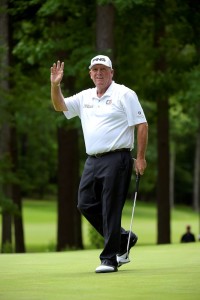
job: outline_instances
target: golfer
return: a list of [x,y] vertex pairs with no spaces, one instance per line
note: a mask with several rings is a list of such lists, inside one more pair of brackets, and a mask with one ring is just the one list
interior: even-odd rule
[[[137,152],[135,164],[135,170],[137,174],[143,175],[146,165],[145,155],[148,136],[148,125],[141,105],[135,92],[127,87],[116,83],[113,80],[114,71],[112,67],[112,63],[108,56],[100,55],[96,55],[91,61],[89,68],[89,75],[96,87],[84,90],[70,97],[64,98],[62,93],[60,84],[63,77],[64,66],[64,62],[57,61],[51,68],[51,96],[54,107],[56,111],[63,111],[67,119],[78,116],[81,120],[87,156],[79,187],[78,196],[78,209],[92,225],[104,238],[104,248],[100,255],[101,264],[95,269],[96,273],[116,272],[121,265],[131,261],[127,257],[127,246],[129,231],[125,231],[121,226],[121,219],[123,207],[126,199],[133,168],[133,162],[131,151],[134,146],[134,130],[137,129]],[[136,235],[131,232],[129,249],[134,246],[138,239]]]

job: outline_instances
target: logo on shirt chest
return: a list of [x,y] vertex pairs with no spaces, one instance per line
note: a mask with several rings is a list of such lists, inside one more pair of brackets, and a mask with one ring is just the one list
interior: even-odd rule
[[110,99],[108,100],[106,100],[106,105],[111,105],[112,104],[112,100]]
[[[98,103],[97,107],[100,108],[100,107],[104,107],[106,103],[106,107],[107,105],[111,105],[112,103],[112,99],[109,99],[105,101],[99,100]],[[89,109],[87,108],[92,108],[96,107],[96,105],[92,103],[85,103],[83,106],[83,108]]]
[[91,104],[85,104],[84,103],[83,108],[93,108],[93,105]]

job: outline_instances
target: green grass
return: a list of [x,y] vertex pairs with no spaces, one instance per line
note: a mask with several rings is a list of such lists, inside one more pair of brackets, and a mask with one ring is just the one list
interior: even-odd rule
[[[81,251],[68,251],[60,253],[53,252],[56,241],[56,203],[52,201],[24,201],[23,210],[25,237],[28,254],[0,254],[0,300],[80,300],[112,300],[116,299],[137,300],[192,300],[199,299],[200,289],[199,281],[200,277],[200,242],[185,244],[180,244],[180,237],[184,231],[187,224],[191,225],[197,238],[198,232],[198,214],[185,207],[179,207],[172,210],[171,229],[172,245],[156,245],[156,209],[154,204],[145,204],[139,201],[136,204],[133,227],[134,231],[140,236],[137,246],[130,253],[131,263],[121,267],[118,272],[110,274],[95,274],[94,270],[100,264],[99,257],[101,250],[89,250],[88,224],[83,218],[83,239],[87,250]],[[123,212],[122,225],[129,230],[132,207],[132,202],[127,202]],[[41,251],[44,253],[29,253]]]
[[27,248],[27,251],[31,252],[38,251],[50,251],[55,249],[56,239],[56,233],[57,211],[56,202],[52,201],[33,201],[27,200],[29,201],[24,201],[24,211],[23,211],[25,235],[25,240]]
[[200,291],[199,278],[200,280],[200,266],[199,243],[191,243],[189,244],[178,244],[157,246],[153,245],[143,247],[137,246],[130,252],[131,263],[121,267],[118,272],[109,274],[95,274],[94,271],[99,264],[99,250],[70,251],[59,253],[6,254],[0,255],[0,300],[56,300],[118,300],[116,299],[137,300],[192,300],[199,299]]
[[[37,201],[25,200],[23,204],[23,214],[24,222],[25,240],[27,252],[39,252],[44,251],[46,252],[55,250],[57,223],[57,210],[55,201]],[[139,235],[138,245],[151,245],[156,244],[157,234],[156,208],[154,204],[147,204],[137,200],[135,211],[133,225],[133,230]],[[180,237],[183,233],[187,224],[190,224],[196,237],[198,236],[199,225],[198,221],[199,219],[198,214],[193,212],[191,208],[186,207],[178,207],[172,210],[171,217],[171,240],[173,244],[180,243]],[[132,209],[132,202],[128,200],[123,212],[122,225],[124,228],[129,229]],[[86,249],[91,248],[90,242],[88,237],[89,225],[87,221],[83,218],[82,227],[84,245]],[[0,240],[1,238],[1,219],[0,221]]]

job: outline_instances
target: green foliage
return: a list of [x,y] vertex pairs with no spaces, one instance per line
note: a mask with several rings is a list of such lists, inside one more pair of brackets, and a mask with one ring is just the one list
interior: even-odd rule
[[102,236],[90,225],[89,226],[88,230],[89,240],[90,244],[93,249],[96,249],[103,248],[104,244],[104,240]]
[[121,11],[126,11],[132,9],[134,6],[139,5],[148,6],[152,6],[154,4],[155,0],[125,0],[127,1],[121,0],[99,0],[96,2],[100,5],[103,5],[112,4],[116,7],[118,11],[123,12]]
[[[78,64],[74,64],[74,57],[76,62],[81,63],[82,59],[88,62],[88,58],[82,55],[91,53],[91,47],[87,47],[90,42],[91,36],[89,29],[92,24],[90,10],[90,6],[85,7],[83,1],[78,1],[74,2],[70,1],[53,1],[49,0],[47,1],[37,1],[36,6],[34,1],[30,1],[29,6],[24,10],[25,17],[23,21],[20,20],[19,26],[15,33],[15,35],[17,42],[13,53],[18,57],[26,61],[30,64],[38,63],[43,64],[42,61],[45,57],[45,62],[50,61],[52,64],[52,57],[60,53],[60,59],[68,57],[68,53],[73,56],[70,60],[67,61],[67,65],[66,74],[71,76],[76,74],[75,70],[77,70]],[[31,15],[27,13],[32,9],[36,11],[36,13]],[[14,8],[11,13],[18,19]],[[18,1],[14,1],[14,7],[18,5]],[[81,6],[81,13],[80,10],[80,4]]]
[[0,186],[4,185],[5,184],[13,183],[15,178],[14,176],[13,178],[13,173],[11,171],[12,165],[10,157],[7,152],[3,155],[1,155],[0,164]]
[[[63,126],[65,120],[64,115],[55,113],[50,102],[49,70],[52,63],[58,59],[64,60],[66,65],[65,72],[65,78],[76,75],[80,80],[75,82],[75,87],[68,87],[70,90],[83,88],[85,82],[89,83],[81,69],[85,69],[88,75],[88,61],[91,56],[92,48],[88,42],[91,37],[91,32],[89,29],[92,21],[89,6],[85,7],[81,1],[72,2],[68,1],[27,1],[10,1],[10,14],[12,14],[14,43],[13,54],[16,60],[15,67],[12,71],[12,90],[8,98],[7,105],[4,111],[8,111],[8,118],[12,119],[17,128],[18,145],[19,153],[19,164],[17,176],[21,184],[22,193],[27,194],[33,194],[37,193],[41,197],[46,193],[55,193],[55,185],[57,166],[57,147],[56,132],[57,126]],[[80,127],[80,122],[74,120],[68,123],[68,126],[76,126]],[[66,91],[66,97],[70,92]]]
[[[21,70],[16,68],[15,72],[13,76],[13,80],[15,83],[12,93],[13,96],[12,101],[12,108],[17,128],[19,159],[18,175],[21,182],[22,192],[28,193],[38,191],[41,197],[45,192],[48,193],[49,188],[48,186],[49,180],[55,176],[56,168],[57,145],[55,140],[56,132],[56,122],[54,122],[54,116],[49,97],[49,87],[46,82],[39,78],[45,78],[42,73],[43,72],[39,70],[40,76],[36,77],[38,72],[35,72],[34,67],[30,73],[35,74],[35,81],[30,81],[29,77],[19,74]],[[28,93],[24,93],[24,89],[28,90]],[[20,81],[16,79],[20,77]]]
[[2,247],[2,253],[6,253],[4,254],[8,253],[6,254],[10,253],[14,253],[13,252],[12,244],[11,243],[7,241],[7,242],[4,243]]
[[[170,99],[170,123],[171,145],[178,140],[179,146],[178,155],[187,157],[188,147],[184,140],[189,137],[193,145],[199,121],[199,110],[198,106],[199,92],[199,41],[198,36],[199,28],[199,4],[195,2],[190,5],[187,0],[166,1],[164,13],[166,35],[160,42],[160,50],[155,48],[154,37],[154,28],[155,0],[100,0],[96,1],[84,0],[67,1],[41,0],[9,0],[9,9],[13,39],[13,67],[9,70],[12,77],[10,94],[0,88],[0,96],[6,101],[0,101],[0,124],[6,121],[17,126],[17,133],[19,153],[19,166],[16,176],[11,180],[20,182],[24,194],[36,194],[55,193],[55,187],[57,167],[57,148],[56,131],[58,126],[74,126],[81,128],[79,118],[67,122],[62,114],[54,112],[50,100],[49,69],[53,62],[59,59],[65,61],[64,80],[62,86],[63,92],[66,96],[92,86],[88,73],[88,66],[90,58],[96,53],[95,48],[96,5],[112,4],[115,8],[115,25],[114,36],[115,42],[114,57],[115,81],[124,84],[136,91],[143,106],[150,126],[150,135],[147,156],[148,166],[141,192],[149,199],[155,194],[157,170],[156,131],[157,113],[155,103],[155,97],[159,94],[167,94]],[[167,66],[165,73],[156,73],[154,68],[155,60],[164,52]],[[80,136],[81,166],[83,166],[85,157],[84,153],[85,149],[80,129]],[[184,164],[182,159],[175,169],[179,177]],[[185,177],[181,186],[191,185],[191,175]],[[190,160],[191,166],[188,170],[190,175],[192,171],[192,161]],[[3,176],[7,178],[12,175],[4,172]]]
[[5,190],[8,189],[9,189],[10,184],[18,184],[19,182],[18,178],[13,173],[11,170],[11,164],[10,157],[6,155],[4,155],[0,160],[0,214],[7,213],[11,214],[12,215],[18,215],[19,213],[19,211],[17,205],[13,203],[12,199],[9,199],[11,198],[5,196]]
[[16,204],[14,204],[12,200],[8,198],[5,197],[3,193],[0,193],[0,214],[7,213],[9,213],[11,215],[19,215],[20,213],[18,208]]

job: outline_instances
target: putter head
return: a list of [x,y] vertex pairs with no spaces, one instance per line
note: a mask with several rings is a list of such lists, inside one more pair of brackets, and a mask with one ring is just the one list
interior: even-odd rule
[[130,262],[129,255],[127,251],[126,253],[125,253],[122,255],[121,256],[117,255],[117,259],[118,267],[120,267],[122,265]]

